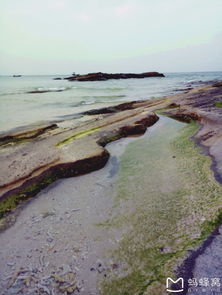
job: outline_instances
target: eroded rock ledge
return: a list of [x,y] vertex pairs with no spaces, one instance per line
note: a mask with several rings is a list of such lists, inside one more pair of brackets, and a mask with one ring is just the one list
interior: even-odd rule
[[41,128],[34,130],[23,131],[19,133],[4,135],[0,140],[1,144],[1,155],[0,153],[2,171],[0,179],[0,218],[15,208],[21,202],[35,195],[41,190],[57,179],[85,174],[103,167],[109,158],[109,154],[104,147],[107,143],[123,137],[143,134],[148,126],[152,125],[158,120],[158,116],[142,107],[118,112],[111,115],[96,115],[82,123],[77,121],[76,126],[63,127],[59,125]]
[[214,173],[215,178],[222,184],[222,87],[222,83],[219,82],[212,85],[201,88],[194,89],[187,93],[180,95],[175,96],[172,100],[172,107],[164,112],[167,115],[175,119],[181,120],[186,122],[190,122],[192,120],[196,120],[200,123],[201,127],[197,133],[193,137],[197,144],[201,146],[205,151],[212,159],[212,165],[211,167]]

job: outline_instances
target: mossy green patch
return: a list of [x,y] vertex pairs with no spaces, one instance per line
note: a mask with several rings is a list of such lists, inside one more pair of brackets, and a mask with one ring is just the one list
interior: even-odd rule
[[18,193],[13,194],[0,202],[0,218],[2,218],[8,213],[12,211],[19,204],[25,200],[27,200],[35,195],[41,190],[46,187],[57,179],[56,175],[50,174],[46,176],[45,175],[44,179],[39,180],[29,185]]
[[215,106],[218,108],[222,108],[222,101],[217,101],[219,102],[215,102]]
[[84,137],[93,133],[101,129],[103,127],[97,127],[93,128],[79,132],[63,140],[56,145],[57,146],[61,146],[65,144],[67,144],[77,139]]
[[121,265],[119,272],[113,272],[110,278],[101,282],[102,294],[114,295],[119,294],[132,295],[145,294],[160,295],[164,294],[166,276],[174,277],[173,271],[176,265],[182,261],[188,250],[199,245],[222,220],[221,208],[222,204],[222,186],[215,181],[210,170],[210,158],[202,154],[200,148],[196,147],[194,143],[190,138],[199,128],[198,124],[193,122],[187,125],[168,118],[161,118],[160,122],[154,127],[152,132],[143,138],[129,144],[121,159],[121,168],[119,177],[117,193],[113,210],[110,219],[103,224],[108,229],[116,228],[122,233],[120,241],[112,254],[112,259]]

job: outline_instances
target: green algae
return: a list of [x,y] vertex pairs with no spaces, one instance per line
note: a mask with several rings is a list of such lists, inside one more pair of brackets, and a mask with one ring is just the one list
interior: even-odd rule
[[58,146],[58,147],[72,142],[73,141],[77,139],[79,139],[91,134],[92,134],[97,131],[101,129],[103,127],[97,127],[93,128],[79,132],[59,142],[56,146]]
[[29,131],[25,131],[21,133],[16,135],[12,135],[4,136],[0,138],[0,146],[3,146],[3,148],[13,145],[13,146],[16,145],[30,142],[32,139],[36,138],[41,135],[50,130],[56,129],[58,125],[54,124],[50,125],[50,126],[42,128],[35,130]]
[[129,144],[121,159],[121,169],[119,177],[117,193],[113,210],[110,218],[104,223],[104,227],[117,229],[122,233],[122,237],[116,248],[112,253],[112,259],[120,264],[121,274],[113,272],[110,279],[104,280],[101,284],[102,294],[106,295],[123,294],[128,295],[145,294],[160,295],[164,294],[166,277],[175,277],[173,272],[176,266],[182,262],[188,250],[197,247],[222,221],[222,186],[215,181],[209,168],[211,162],[210,158],[202,154],[200,148],[196,147],[194,143],[190,138],[199,128],[198,124],[194,122],[186,125],[164,117],[165,124],[148,136]]
[[218,108],[222,108],[222,101],[217,101],[219,102],[215,102],[215,106]]
[[42,179],[38,180],[39,181],[34,182],[23,189],[21,189],[19,193],[15,193],[4,199],[0,201],[0,219],[4,217],[21,203],[29,199],[35,195],[50,184],[54,182],[57,178],[56,176],[51,173],[50,173]]

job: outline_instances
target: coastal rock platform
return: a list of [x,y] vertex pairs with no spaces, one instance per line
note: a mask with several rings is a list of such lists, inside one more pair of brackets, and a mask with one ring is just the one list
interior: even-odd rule
[[96,115],[87,117],[83,120],[69,120],[64,126],[62,123],[45,125],[36,129],[3,135],[0,139],[1,147],[1,161],[2,173],[0,179],[1,203],[0,207],[1,217],[12,209],[23,200],[35,195],[39,191],[57,179],[67,177],[81,175],[102,168],[106,163],[109,157],[108,153],[104,147],[107,143],[122,137],[139,135],[144,133],[147,127],[152,125],[158,120],[158,116],[150,111],[148,111],[142,106],[136,108],[136,104],[134,109],[118,112],[114,114]]
[[[173,118],[187,122],[191,120],[197,120],[201,127],[194,139],[205,148],[207,153],[212,157],[212,168],[218,181],[222,180],[222,108],[217,106],[222,100],[222,87],[217,84],[195,89],[179,94],[161,99],[128,102],[115,106],[85,112],[82,118],[66,121],[66,125],[62,123],[44,125],[34,129],[30,129],[3,135],[0,138],[1,151],[0,156],[2,172],[0,178],[0,213],[1,217],[11,210],[24,199],[28,198],[59,178],[74,176],[84,174],[102,168],[110,156],[104,147],[108,143],[122,137],[139,135],[144,133],[148,127],[152,125],[158,120],[158,116],[154,112],[161,109],[164,114]],[[6,200],[13,198],[12,203]]]

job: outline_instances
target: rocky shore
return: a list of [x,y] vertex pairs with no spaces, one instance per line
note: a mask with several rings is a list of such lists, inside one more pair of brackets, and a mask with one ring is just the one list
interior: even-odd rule
[[34,195],[44,187],[59,178],[68,177],[82,174],[99,169],[105,165],[109,156],[104,147],[107,143],[122,137],[143,134],[148,126],[152,125],[158,120],[158,116],[154,112],[161,109],[167,116],[187,122],[191,120],[197,120],[202,126],[194,138],[206,151],[212,157],[212,166],[216,179],[222,181],[222,132],[221,128],[222,120],[222,108],[216,106],[222,99],[222,87],[218,84],[195,89],[184,93],[161,99],[139,101],[135,101],[114,106],[85,112],[83,119],[69,120],[66,128],[59,123],[46,125],[33,129],[24,130],[16,133],[6,134],[0,137],[1,152],[0,156],[2,168],[0,179],[0,213],[1,217],[12,210],[21,201]]
[[[130,250],[135,255],[133,248],[137,245],[143,246],[138,234],[145,237],[144,260],[148,259],[151,269],[155,269],[156,280],[150,281],[139,276],[137,286],[143,294],[163,294],[163,279],[167,271],[154,263],[167,264],[171,272],[176,271],[175,267],[182,263],[185,256],[190,257],[188,250],[199,247],[214,231],[218,231],[222,219],[220,193],[220,185],[214,183],[214,179],[207,179],[209,175],[209,160],[203,163],[198,158],[199,151],[193,156],[193,148],[188,138],[190,133],[193,139],[211,159],[211,168],[217,181],[222,184],[222,109],[220,105],[222,101],[222,83],[217,83],[160,99],[128,102],[115,106],[87,111],[77,118],[2,135],[0,141],[1,176],[0,181],[0,225],[2,231],[14,224],[9,230],[2,233],[2,243],[10,243],[15,249],[17,241],[10,242],[11,236],[21,231],[22,235],[26,235],[31,248],[27,254],[36,258],[32,248],[36,241],[42,242],[41,233],[37,234],[39,223],[47,243],[47,249],[41,251],[52,251],[50,245],[58,242],[58,247],[62,248],[60,224],[70,234],[63,239],[71,240],[73,225],[77,219],[72,210],[79,210],[78,203],[70,197],[63,186],[59,194],[56,187],[53,195],[41,193],[41,200],[34,202],[32,210],[48,207],[47,212],[32,218],[29,209],[25,212],[18,225],[15,221],[20,209],[43,189],[59,179],[77,176],[75,190],[81,201],[82,212],[87,209],[80,218],[73,241],[82,241],[81,224],[85,224],[86,228],[94,222],[100,222],[98,217],[101,208],[95,208],[95,217],[91,219],[89,211],[94,202],[90,194],[81,184],[81,175],[97,170],[105,166],[110,156],[106,144],[124,137],[143,135],[148,127],[148,134],[153,130],[151,139],[147,139],[144,149],[138,143],[138,155],[126,154],[125,164],[120,184],[122,198],[130,188],[132,196],[137,195],[130,202],[143,202],[145,186],[152,197],[147,204],[135,203],[132,207],[138,209],[137,215],[130,211],[124,212],[127,207],[122,199],[118,210],[114,224],[118,222],[118,231],[123,221],[135,222],[135,224],[127,224],[124,229],[134,227],[133,231],[124,239],[124,235],[119,239],[121,259],[131,257]],[[53,272],[44,260],[48,252],[40,255],[40,270],[24,268],[16,270],[12,261],[6,261],[6,267],[14,269],[15,273],[10,278],[8,288],[13,286],[26,288],[24,281],[19,285],[23,277],[29,280],[36,279],[36,285],[42,293],[50,291],[50,284],[62,294],[76,294],[82,285],[75,280],[78,269],[68,265],[66,251],[62,249],[63,260],[67,260],[62,268]],[[124,284],[120,265],[114,260],[107,267],[98,261],[88,268],[88,274],[99,273],[103,277],[110,276],[110,281],[105,283],[104,294],[117,294],[114,286],[120,286],[118,291],[131,290],[126,294],[133,294],[135,286],[128,287],[138,277],[135,275]],[[178,223],[170,236],[170,242],[161,236],[155,240],[156,228],[152,228],[153,223],[167,231],[169,213],[173,211]],[[101,181],[96,189],[90,188],[98,198],[97,202],[103,204],[104,215],[108,216],[105,209],[107,200],[103,200],[105,189],[101,189],[105,182],[102,171],[98,176]],[[184,122],[198,122],[195,128],[188,124],[190,131],[175,141],[182,127],[172,124],[168,117]],[[135,163],[138,167],[138,188],[133,182]],[[108,224],[115,232],[112,219],[104,225],[106,233]],[[45,280],[41,275],[41,269],[50,272]],[[94,174],[89,174],[88,180],[95,184]],[[182,189],[194,189],[186,193],[178,191],[181,184]],[[113,275],[118,277],[118,284],[112,284]],[[4,249],[2,255],[7,258],[11,255]],[[180,237],[176,236],[176,227],[180,227]],[[57,259],[52,252],[50,263]],[[161,209],[155,202],[158,195]],[[177,268],[176,276],[181,274],[181,268]],[[59,238],[53,238],[47,229]],[[170,220],[169,225],[174,226],[175,221]],[[149,224],[149,234],[144,226]],[[210,181],[210,188],[203,187]],[[51,228],[57,223],[59,229]],[[176,188],[176,193],[171,193],[172,188]],[[36,236],[32,241],[33,229]],[[152,245],[147,252],[148,242]],[[157,145],[152,146],[152,138]],[[88,247],[94,243],[90,239]],[[139,263],[137,271],[143,267]],[[70,182],[70,190],[74,189]],[[191,258],[191,264],[196,262]],[[165,135],[167,140],[162,142]],[[144,180],[144,175],[149,178]],[[188,232],[192,228],[194,232]],[[136,217],[140,216],[139,222]],[[195,167],[191,166],[193,161]]]
[[2,154],[0,155],[4,172],[1,176],[0,181],[1,200],[0,205],[1,218],[23,200],[29,198],[57,179],[67,177],[80,175],[86,173],[102,168],[106,163],[109,157],[108,153],[104,147],[107,143],[122,137],[143,134],[148,126],[153,125],[158,119],[157,115],[140,107],[131,110],[119,112],[114,114],[105,116],[97,115],[91,117],[85,118],[86,122],[68,122],[71,126],[65,128],[53,125],[39,127],[38,129],[25,131],[18,133],[5,135],[0,138]]

